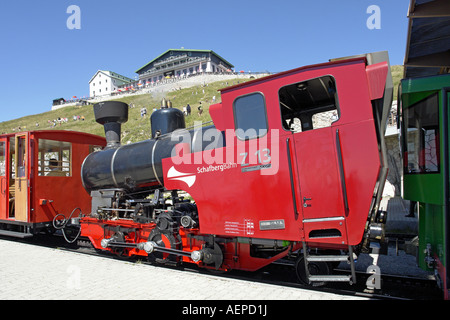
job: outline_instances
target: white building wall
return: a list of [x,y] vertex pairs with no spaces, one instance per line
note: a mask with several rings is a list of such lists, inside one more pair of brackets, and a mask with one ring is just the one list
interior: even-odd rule
[[90,97],[94,97],[99,96],[108,95],[117,90],[119,86],[126,84],[127,82],[116,78],[111,76],[109,72],[98,71],[94,78],[90,82]]
[[111,77],[107,76],[106,74],[102,72],[98,72],[96,76],[94,77],[90,83],[90,97],[99,96],[112,93],[111,92]]

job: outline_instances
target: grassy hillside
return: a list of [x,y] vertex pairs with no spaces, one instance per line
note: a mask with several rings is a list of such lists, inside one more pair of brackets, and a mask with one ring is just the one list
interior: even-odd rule
[[[211,120],[209,114],[209,107],[214,96],[216,97],[216,103],[221,101],[220,94],[218,90],[227,86],[251,80],[239,78],[239,79],[210,83],[206,86],[195,86],[190,88],[164,93],[160,92],[153,94],[147,94],[131,96],[120,98],[112,98],[111,100],[124,102],[128,104],[133,104],[134,107],[129,109],[129,118],[128,122],[122,125],[122,135],[123,143],[135,142],[150,138],[151,134],[150,125],[150,116],[153,108],[160,108],[162,99],[171,100],[173,107],[181,109],[189,103],[193,111],[190,117],[186,117],[186,123],[187,127],[192,126],[195,121],[201,121],[206,122]],[[58,110],[32,115],[17,119],[0,123],[0,133],[6,133],[17,132],[21,131],[62,129],[85,132],[94,134],[104,136],[103,126],[96,123],[93,112],[92,105],[84,106],[65,107]],[[53,121],[59,118],[68,118],[67,124],[63,122],[54,126]],[[139,113],[142,107],[147,107],[147,116],[143,119]],[[202,101],[203,113],[200,117],[197,113],[197,108],[200,104]],[[73,121],[73,116],[79,116],[84,118],[84,120]]]
[[[186,118],[186,124],[188,128],[193,125],[194,121],[199,121],[206,122],[211,120],[209,114],[209,107],[215,95],[217,103],[221,101],[220,94],[217,90],[237,83],[251,80],[239,78],[241,79],[230,80],[226,83],[222,81],[211,83],[204,87],[200,86],[164,93],[160,92],[153,94],[147,94],[111,99],[117,101],[122,101],[128,104],[132,104],[135,106],[129,110],[129,121],[122,126],[122,143],[135,142],[150,138],[151,134],[150,123],[149,119],[153,108],[160,108],[161,100],[164,98],[171,101],[174,107],[181,109],[189,103],[192,108],[192,115]],[[95,122],[92,105],[77,107],[67,107],[57,110],[29,116],[18,119],[0,123],[0,133],[7,133],[23,131],[60,129],[78,131],[104,136],[103,127]],[[397,99],[397,90],[398,84],[403,74],[403,66],[392,66],[392,73],[394,81],[394,99]],[[53,127],[53,121],[59,118],[68,118],[68,122],[59,124]],[[140,111],[142,107],[146,107],[148,111],[146,118],[141,118]],[[200,117],[197,113],[197,108],[200,104],[201,101],[204,111]],[[80,120],[74,121],[73,116],[79,116],[84,118],[84,121]]]

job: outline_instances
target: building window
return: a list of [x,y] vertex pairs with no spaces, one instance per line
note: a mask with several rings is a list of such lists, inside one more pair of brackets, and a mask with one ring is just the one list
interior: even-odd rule
[[236,134],[237,137],[242,140],[248,140],[258,138],[266,135],[268,127],[266,109],[264,96],[260,93],[255,93],[243,96],[237,98],[234,103],[234,111]]
[[403,114],[404,124],[405,124],[403,129],[406,140],[403,144],[406,144],[403,149],[406,150],[404,165],[404,174],[438,173],[440,165],[439,124],[439,102],[438,93],[435,93],[405,109]]
[[297,83],[283,87],[279,90],[279,94],[282,122],[284,129],[296,132],[301,132],[316,129],[330,127],[333,123],[339,119],[339,114],[338,103],[335,80],[332,76],[326,76]]

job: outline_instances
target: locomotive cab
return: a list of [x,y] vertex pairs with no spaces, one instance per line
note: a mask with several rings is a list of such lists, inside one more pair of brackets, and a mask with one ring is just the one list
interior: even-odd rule
[[[223,103],[209,107],[217,131],[226,132],[226,148],[216,153],[216,162],[211,165],[209,159],[199,163],[184,163],[175,167],[171,159],[164,160],[165,173],[173,167],[180,173],[196,174],[196,184],[187,188],[180,180],[168,179],[165,187],[185,190],[195,198],[200,212],[211,212],[200,216],[201,231],[213,234],[308,242],[338,248],[363,244],[370,248],[364,239],[381,238],[382,234],[369,227],[375,223],[387,170],[384,142],[385,123],[392,101],[392,81],[386,52],[337,60],[324,64],[296,69],[221,90]],[[236,164],[226,169],[214,168],[214,164]],[[209,188],[219,184],[221,188]],[[228,210],[233,202],[233,211]],[[208,188],[208,197],[204,196]]]
[[[212,164],[210,155],[199,162],[186,162],[175,166],[174,158],[162,160],[166,174],[176,170],[179,174],[177,179],[167,179],[165,188],[185,190],[195,199],[199,213],[199,222],[203,233],[229,237],[238,237],[239,241],[250,243],[249,256],[232,263],[241,269],[255,270],[298,248],[303,248],[296,265],[299,275],[305,282],[318,281],[349,281],[349,278],[322,278],[308,274],[306,265],[314,263],[318,269],[329,272],[327,262],[349,260],[352,264],[353,252],[368,252],[385,248],[383,214],[378,210],[387,173],[387,164],[384,137],[386,122],[391,105],[393,89],[387,52],[333,60],[329,63],[295,69],[221,90],[223,103],[210,106],[210,113],[217,130],[226,133],[226,147],[216,150]],[[316,258],[309,256],[310,247],[322,251],[341,250],[347,253],[345,257],[327,256]],[[283,241],[291,245],[283,247],[259,245],[265,241]],[[195,184],[187,185],[183,175],[195,175]],[[274,252],[268,259],[267,250]],[[198,154],[194,154],[191,159],[199,159]]]

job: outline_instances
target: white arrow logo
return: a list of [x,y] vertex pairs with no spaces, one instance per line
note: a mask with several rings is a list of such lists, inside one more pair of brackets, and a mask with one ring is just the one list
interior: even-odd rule
[[167,177],[172,180],[176,180],[185,182],[188,186],[188,187],[192,187],[194,184],[196,180],[196,175],[191,173],[182,173],[178,171],[173,167],[171,167],[168,172]]

